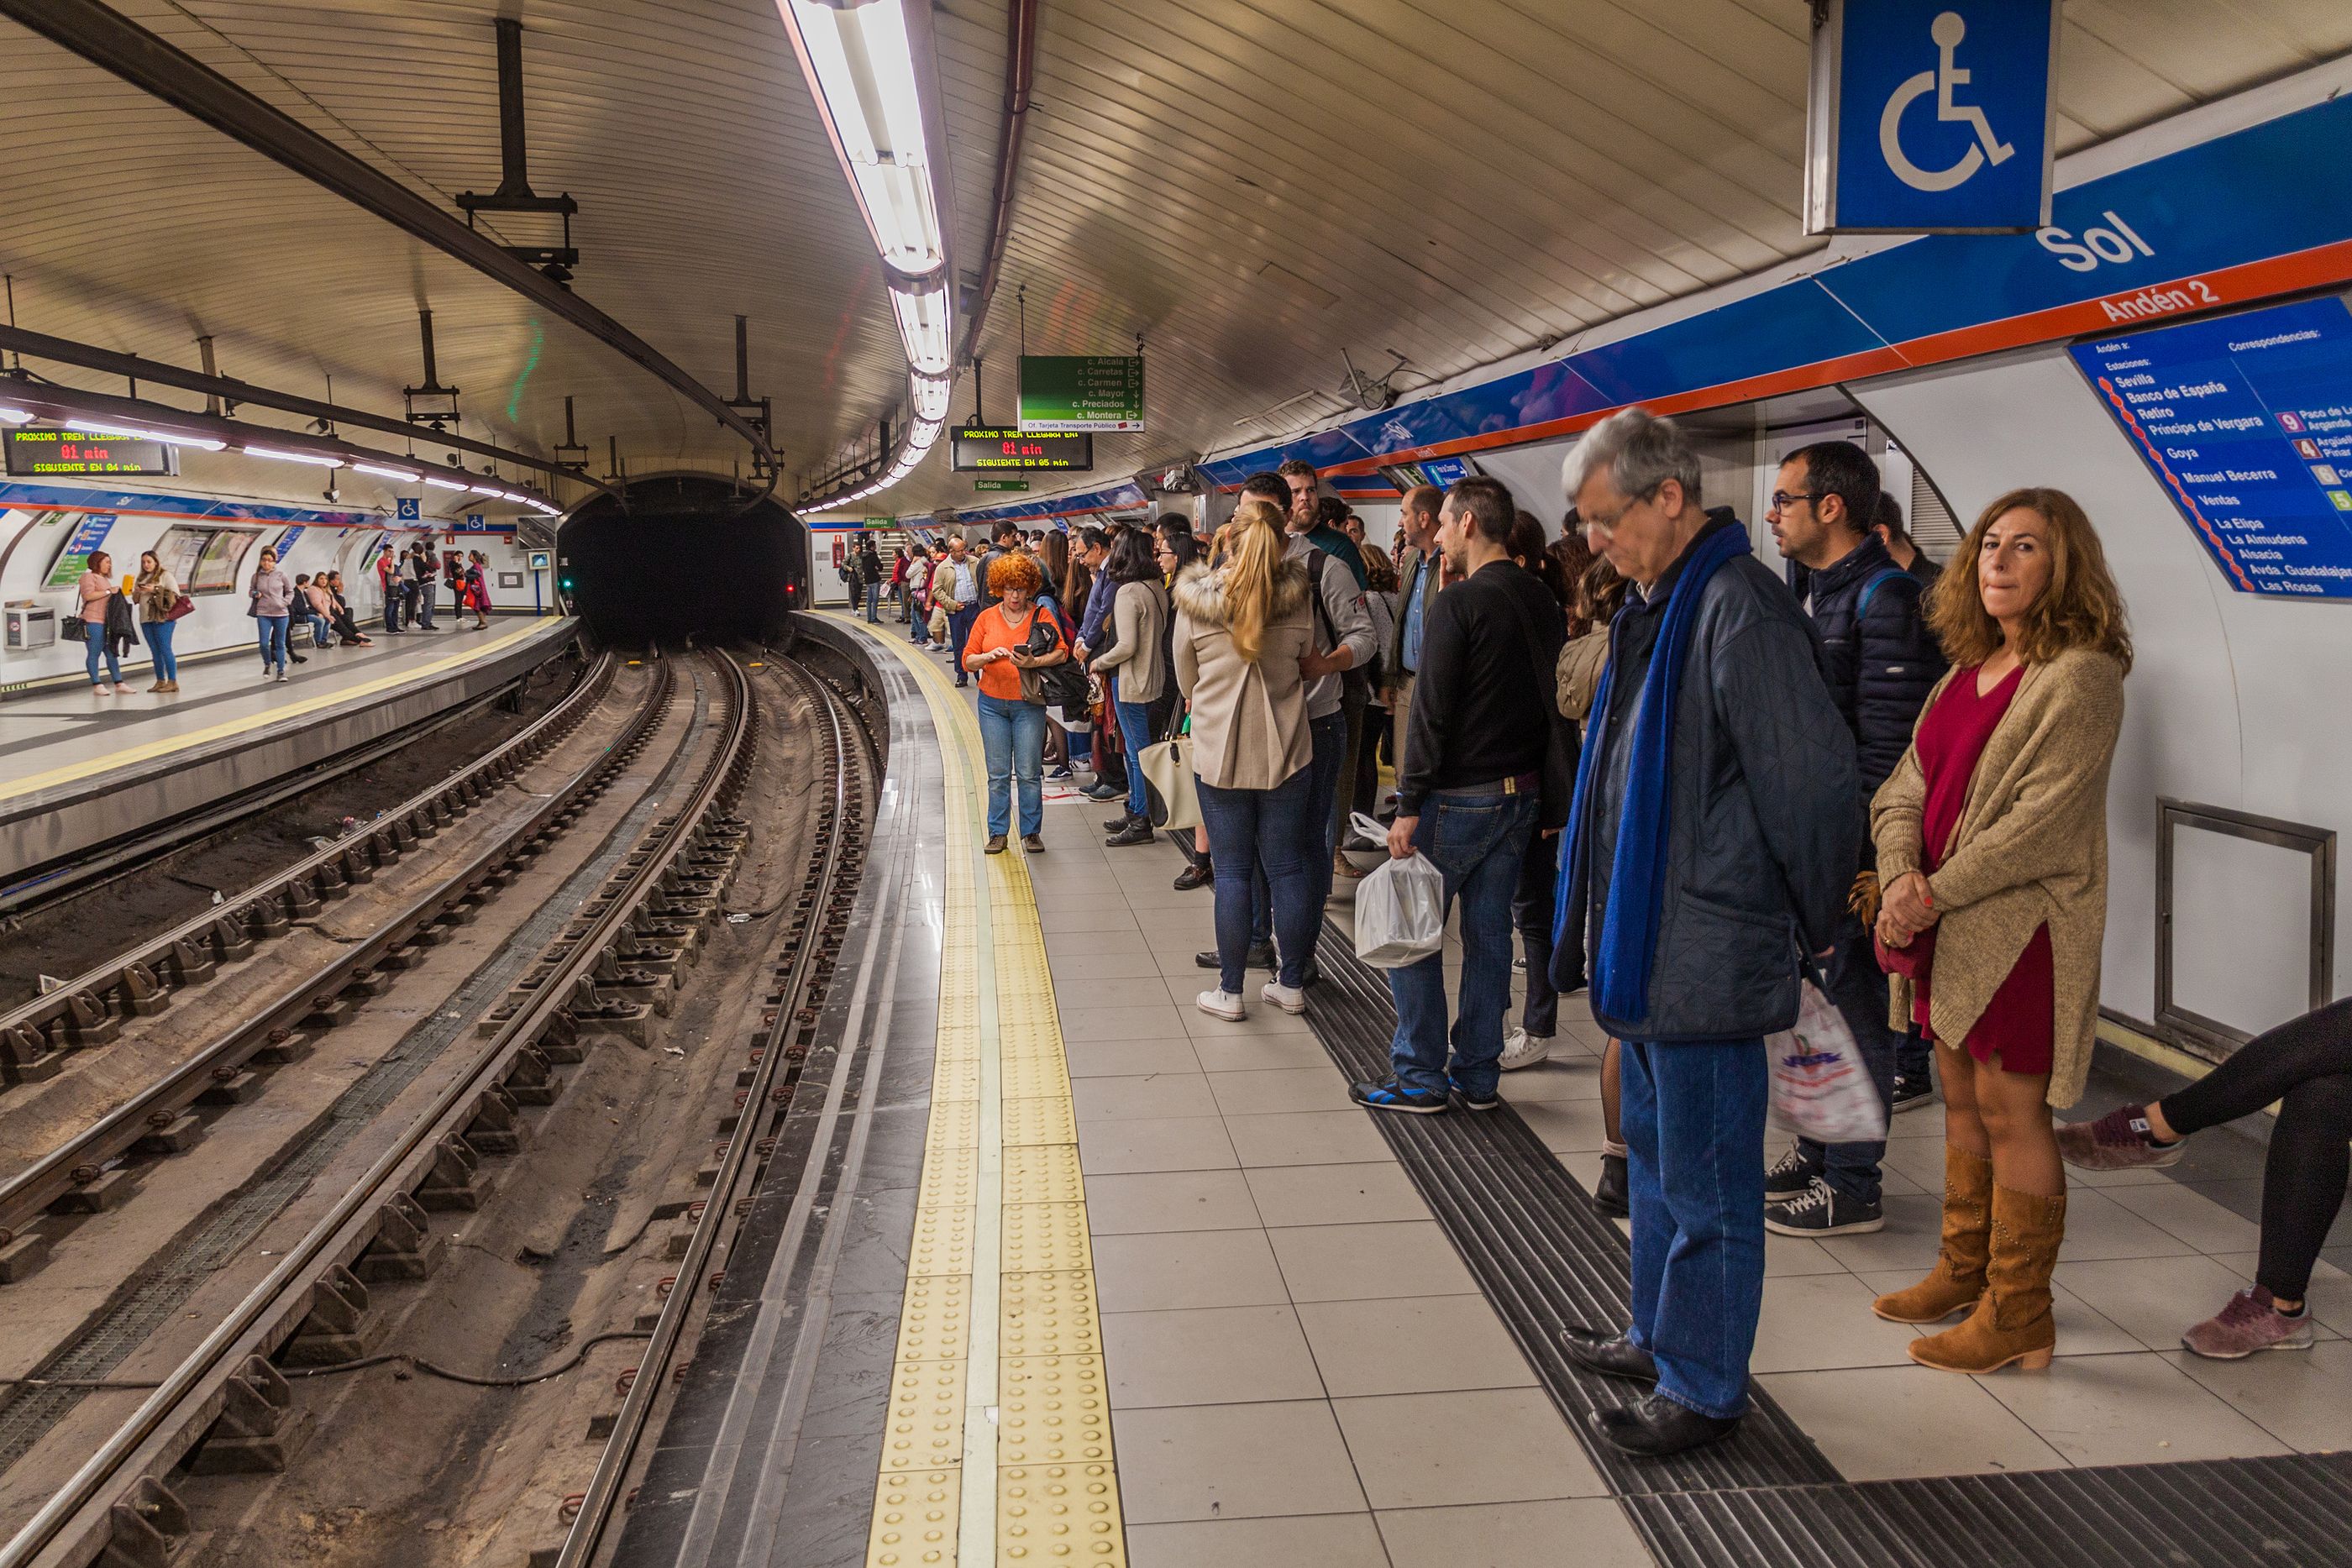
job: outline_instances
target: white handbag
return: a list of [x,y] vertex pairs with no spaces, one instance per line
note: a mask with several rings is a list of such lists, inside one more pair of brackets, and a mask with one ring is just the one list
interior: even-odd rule
[[1192,737],[1181,736],[1143,748],[1139,755],[1142,774],[1165,809],[1165,821],[1155,816],[1152,826],[1172,831],[1189,830],[1200,824],[1194,770],[1191,760]]

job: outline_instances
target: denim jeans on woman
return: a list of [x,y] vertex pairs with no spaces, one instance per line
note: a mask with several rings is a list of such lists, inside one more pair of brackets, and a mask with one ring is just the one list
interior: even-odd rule
[[987,830],[991,836],[1005,835],[1011,831],[1013,786],[1017,779],[1019,797],[1019,833],[1024,837],[1042,831],[1042,762],[1046,713],[1043,704],[998,698],[982,692],[978,704],[989,789]]
[[289,616],[284,615],[264,615],[256,617],[260,651],[265,672],[283,673],[288,664]]
[[1280,956],[1279,980],[1286,986],[1299,986],[1321,915],[1313,897],[1309,860],[1304,851],[1309,820],[1319,823],[1312,794],[1312,768],[1303,768],[1279,786],[1266,790],[1224,789],[1196,780],[1201,815],[1209,833],[1214,877],[1214,916],[1222,990],[1241,995],[1247,951],[1252,940],[1252,880],[1262,871],[1269,891],[1273,932]]
[[154,669],[158,681],[175,682],[177,670],[173,643],[176,623],[173,621],[166,620],[142,622],[142,632],[151,651]]
[[86,653],[86,668],[89,681],[95,685],[101,684],[99,672],[101,656],[107,671],[107,680],[116,685],[121,684],[119,658],[106,634],[102,622],[89,622],[85,632]]
[[1129,773],[1128,810],[1132,815],[1144,818],[1148,812],[1147,782],[1141,770],[1140,753],[1150,742],[1150,705],[1118,700],[1114,705]]
[[[1466,1094],[1491,1095],[1497,1088],[1511,976],[1514,896],[1519,883],[1522,862],[1538,817],[1538,799],[1531,795],[1455,796],[1431,795],[1424,803],[1413,843],[1443,873],[1444,909],[1461,901],[1460,930],[1464,954],[1457,1016],[1449,1034],[1442,950],[1388,974],[1399,1020],[1391,1047],[1391,1067],[1399,1084],[1414,1092],[1446,1093],[1450,1077]],[[1328,849],[1321,857],[1328,875],[1329,856]]]

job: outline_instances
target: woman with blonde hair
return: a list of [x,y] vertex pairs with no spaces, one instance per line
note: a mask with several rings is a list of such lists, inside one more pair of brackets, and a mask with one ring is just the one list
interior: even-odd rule
[[2050,1113],[2080,1098],[2091,1061],[2106,901],[2106,784],[2120,728],[2131,646],[2122,601],[2092,525],[2076,501],[2057,489],[2021,488],[1985,509],[1930,595],[1928,617],[1952,667],[1923,709],[1910,749],[1873,801],[1872,825],[1884,894],[1875,926],[1881,959],[1893,977],[1894,1027],[1917,1023],[1940,1050],[1946,1104],[1947,1170],[1941,1250],[1926,1281],[1876,1299],[1880,1318],[1923,1325],[1969,1312],[1958,1326],[1911,1342],[1914,1361],[1964,1374],[2048,1365],[2056,1344],[2049,1281],[2063,1234],[2067,1187]]
[[1220,533],[1220,565],[1183,568],[1174,588],[1175,626],[1171,650],[1179,685],[1192,706],[1192,756],[1201,813],[1210,836],[1220,984],[1196,999],[1202,1011],[1234,1021],[1246,1016],[1242,989],[1250,939],[1253,873],[1262,869],[1268,883],[1279,967],[1261,998],[1292,1014],[1304,1011],[1303,975],[1319,922],[1305,846],[1319,804],[1310,799],[1311,743],[1299,660],[1310,651],[1313,630],[1307,569],[1284,558],[1283,516],[1268,502],[1250,497]]

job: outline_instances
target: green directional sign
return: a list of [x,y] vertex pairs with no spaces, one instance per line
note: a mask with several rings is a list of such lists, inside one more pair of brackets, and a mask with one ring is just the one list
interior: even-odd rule
[[974,480],[974,492],[1027,493],[1031,487],[1028,480],[982,477]]
[[1018,428],[1022,433],[1087,432],[1097,431],[1139,432],[1144,431],[1144,361],[1140,356],[1024,356],[1021,358]]

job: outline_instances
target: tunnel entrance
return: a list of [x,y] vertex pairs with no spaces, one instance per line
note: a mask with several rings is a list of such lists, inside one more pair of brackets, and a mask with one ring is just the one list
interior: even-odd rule
[[806,531],[787,507],[738,481],[704,474],[671,474],[630,480],[625,486],[625,502],[600,495],[568,517],[558,533],[558,577],[572,608],[603,642],[627,644],[766,639],[781,629],[789,612],[806,605],[808,587]]

